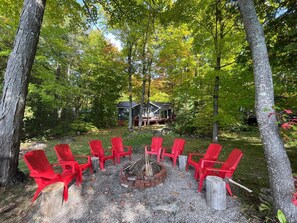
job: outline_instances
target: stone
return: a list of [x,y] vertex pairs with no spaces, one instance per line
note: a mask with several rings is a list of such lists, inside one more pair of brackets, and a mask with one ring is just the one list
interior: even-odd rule
[[130,181],[135,181],[136,180],[136,176],[132,176],[134,177],[128,177],[127,180]]
[[162,211],[173,212],[177,212],[178,210],[178,206],[176,202],[171,204],[167,204],[159,205],[151,208],[155,211]]

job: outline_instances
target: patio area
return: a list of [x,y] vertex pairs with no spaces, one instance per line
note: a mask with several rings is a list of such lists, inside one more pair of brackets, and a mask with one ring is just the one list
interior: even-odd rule
[[[157,186],[145,189],[140,189],[128,188],[121,185],[120,176],[120,169],[125,163],[129,162],[129,158],[123,158],[121,165],[113,166],[112,162],[106,162],[106,171],[99,171],[91,175],[87,171],[83,177],[83,183],[80,188],[73,184],[69,189],[69,200],[63,204],[56,215],[52,216],[43,216],[40,210],[40,206],[41,198],[38,198],[25,218],[23,222],[100,222],[104,223],[117,222],[121,223],[128,222],[161,222],[205,222],[224,222],[229,223],[248,222],[243,213],[240,206],[239,200],[233,197],[227,196],[226,210],[222,211],[217,211],[208,206],[205,201],[205,188],[202,193],[197,193],[197,183],[193,176],[193,168],[189,172],[181,171],[178,167],[173,167],[170,160],[166,159],[164,163],[167,170],[167,177],[165,181]],[[143,154],[133,154],[132,161],[142,158]]]

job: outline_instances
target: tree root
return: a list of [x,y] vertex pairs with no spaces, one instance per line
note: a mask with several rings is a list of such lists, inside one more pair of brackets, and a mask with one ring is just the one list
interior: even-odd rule
[[19,184],[23,184],[27,182],[28,178],[29,177],[22,172],[23,171],[18,170],[16,174],[12,177],[5,183],[0,184],[0,187],[6,187],[15,186]]

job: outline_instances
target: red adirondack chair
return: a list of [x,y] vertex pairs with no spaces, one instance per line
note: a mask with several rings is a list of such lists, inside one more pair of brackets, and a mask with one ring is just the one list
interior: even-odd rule
[[173,162],[173,165],[176,166],[176,162],[179,155],[181,155],[183,153],[184,147],[186,141],[183,139],[175,139],[173,145],[171,149],[171,153],[167,152],[169,153],[165,152],[169,150],[163,146],[162,161],[163,161],[165,156],[170,157]]
[[[222,147],[220,144],[216,144],[212,143],[214,144],[210,144],[208,148],[205,153],[206,154],[194,153],[189,153],[186,167],[186,171],[188,171],[188,169],[189,165],[195,166],[194,167],[195,169],[194,176],[197,181],[198,179],[199,170],[201,167],[202,160],[208,160],[215,161],[218,159],[220,151],[221,151]],[[206,168],[207,167],[212,167],[213,165],[213,163],[207,163],[209,164],[204,164]],[[198,157],[202,157],[198,160],[200,161],[195,161],[193,158],[198,156]]]
[[[242,151],[238,149],[233,149],[232,151],[225,162],[221,162],[204,160],[202,162],[202,168],[200,168],[199,173],[199,184],[198,191],[201,192],[203,184],[204,179],[209,175],[213,176],[217,176],[223,178],[223,179],[227,178],[231,178],[237,167],[243,155]],[[222,164],[220,168],[213,168],[205,167],[205,163],[206,165],[207,163],[220,164]],[[226,182],[226,187],[228,192],[232,197],[232,192],[230,186],[228,182]]]
[[30,172],[30,176],[34,179],[37,185],[37,189],[32,200],[32,202],[34,202],[42,190],[47,186],[54,183],[59,182],[63,182],[64,184],[64,188],[63,197],[66,202],[68,198],[68,185],[76,176],[77,178],[77,173],[73,164],[72,169],[71,171],[64,171],[60,174],[55,172],[52,167],[54,165],[61,165],[59,164],[50,164],[45,154],[44,150],[32,150],[34,151],[27,152],[24,156],[24,160]]
[[[69,145],[67,144],[57,144],[59,145],[55,145],[54,147],[58,160],[60,164],[70,164],[68,165],[64,165],[63,168],[64,171],[69,171],[72,164],[73,163],[75,163],[76,164],[79,175],[79,179],[78,183],[81,183],[82,181],[82,171],[87,170],[85,169],[89,168],[91,173],[93,173],[93,169],[91,160],[91,156],[81,155],[73,155]],[[86,158],[88,161],[85,163],[78,163],[76,159],[74,158]]]
[[293,202],[296,207],[297,205],[297,191],[293,196],[292,202]]
[[92,155],[99,158],[100,168],[102,170],[104,169],[104,165],[106,160],[113,160],[113,164],[115,165],[115,158],[113,150],[112,151],[112,155],[110,155],[106,156],[105,153],[104,148],[103,148],[101,140],[93,140],[89,142],[89,144],[91,152]]
[[156,155],[157,157],[157,162],[160,162],[160,160],[162,153],[162,146],[163,138],[161,137],[154,137],[153,136],[151,145],[146,145],[145,148],[145,154],[147,154],[151,156],[152,155]]
[[122,157],[129,156],[131,161],[132,159],[132,148],[131,146],[127,146],[123,145],[122,138],[120,137],[113,137],[111,140],[112,146],[112,150],[115,157],[115,160],[116,158],[119,165],[120,163],[120,157]]

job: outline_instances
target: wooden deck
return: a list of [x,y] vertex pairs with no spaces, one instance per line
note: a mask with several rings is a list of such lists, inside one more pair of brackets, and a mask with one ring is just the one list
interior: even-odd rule
[[[172,119],[160,118],[149,118],[149,123],[150,125],[159,124],[164,124],[168,123],[172,121]],[[143,127],[144,126],[148,125],[148,120],[147,118],[143,118],[142,123]],[[134,122],[134,126],[138,126],[139,119],[138,121],[138,119],[134,119],[133,124]]]

